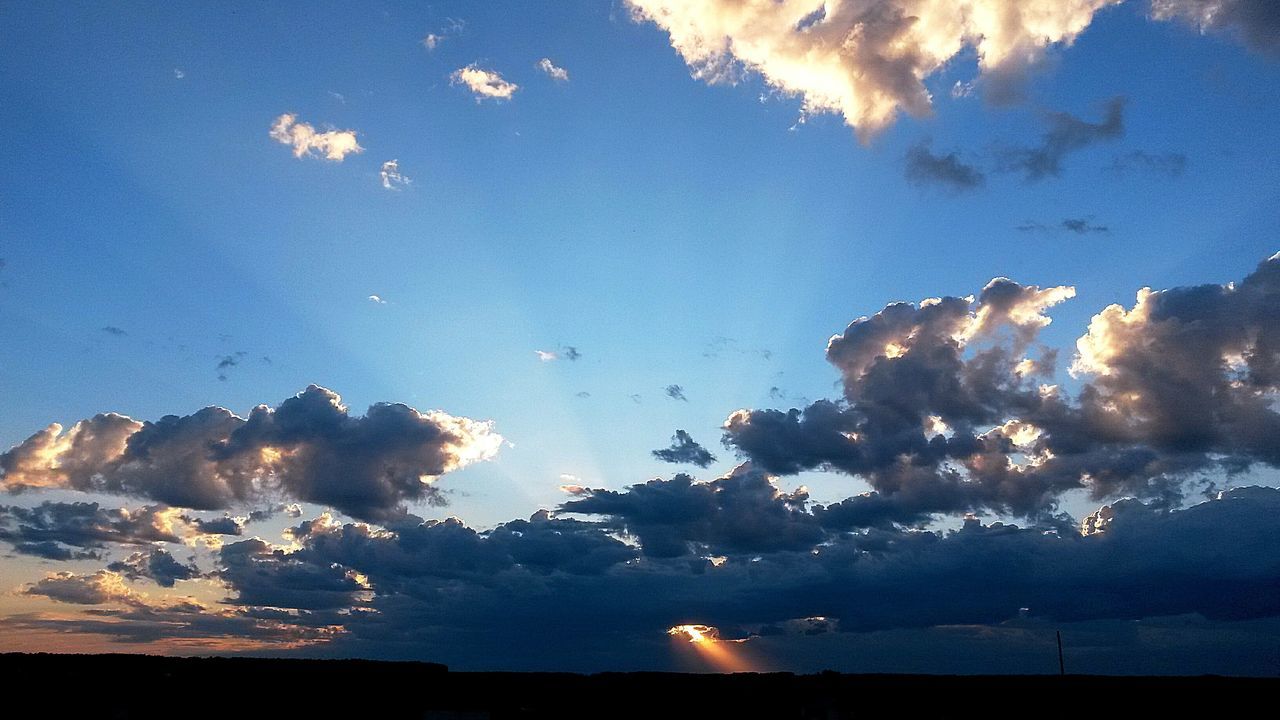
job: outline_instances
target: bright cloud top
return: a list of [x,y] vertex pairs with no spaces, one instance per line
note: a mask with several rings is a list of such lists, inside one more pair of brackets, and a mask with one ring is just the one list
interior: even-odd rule
[[804,114],[837,113],[864,138],[890,125],[900,109],[918,116],[930,113],[931,97],[923,81],[968,47],[977,51],[981,73],[998,81],[1013,79],[1040,60],[1048,46],[1071,43],[1088,26],[1097,11],[1120,0],[1030,0],[1013,4],[1000,0],[750,0],[627,0],[638,20],[653,22],[670,35],[671,44],[692,68],[694,77],[713,83],[736,81],[743,71],[758,72],[769,85],[786,94],[800,97]]
[[357,142],[355,130],[331,130],[318,133],[315,127],[308,123],[298,121],[296,114],[286,113],[277,117],[270,130],[270,137],[280,143],[292,146],[294,156],[298,158],[319,154],[329,161],[341,162],[348,154],[358,154],[364,150]]
[[503,100],[509,100],[519,88],[517,84],[506,81],[498,72],[481,68],[473,63],[452,73],[450,77],[452,84],[465,86],[476,96],[477,102],[484,99]]

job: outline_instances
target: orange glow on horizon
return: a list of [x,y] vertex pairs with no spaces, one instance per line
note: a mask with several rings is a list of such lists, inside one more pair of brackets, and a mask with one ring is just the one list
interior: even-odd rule
[[686,624],[671,627],[666,631],[669,636],[687,638],[687,642],[696,650],[699,657],[717,672],[725,673],[744,672],[758,672],[761,670],[744,656],[741,650],[733,647],[746,640],[722,640],[717,629],[706,625]]

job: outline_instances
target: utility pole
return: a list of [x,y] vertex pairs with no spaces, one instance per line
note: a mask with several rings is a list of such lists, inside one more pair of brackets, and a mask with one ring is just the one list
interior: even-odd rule
[[1062,639],[1060,629],[1056,633],[1057,644],[1060,675],[1065,675],[1065,669],[1063,653]]

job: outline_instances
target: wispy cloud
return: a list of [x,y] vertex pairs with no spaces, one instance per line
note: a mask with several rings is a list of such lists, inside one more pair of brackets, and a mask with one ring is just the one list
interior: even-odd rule
[[411,179],[401,173],[399,167],[397,159],[393,159],[383,163],[380,171],[381,183],[384,188],[390,190],[399,190],[405,185],[411,183]]
[[681,401],[688,402],[688,400],[681,385],[677,384],[672,384],[665,387],[664,391],[667,396],[673,399]]
[[905,161],[905,175],[908,181],[917,185],[940,185],[950,190],[958,192],[975,189],[985,183],[985,175],[977,167],[963,162],[955,151],[944,155],[936,155],[931,152],[927,142],[922,142],[913,146],[908,150]]
[[1124,97],[1116,97],[1107,102],[1103,118],[1097,122],[1089,122],[1066,112],[1054,112],[1046,114],[1045,120],[1047,127],[1039,145],[1006,151],[1002,160],[1001,169],[1023,173],[1027,180],[1034,181],[1061,174],[1063,161],[1069,155],[1092,145],[1121,137],[1124,132],[1123,114],[1125,102]]
[[381,296],[376,294],[372,294],[366,297],[371,302],[377,304],[384,305],[388,302]]
[[436,49],[449,38],[460,33],[463,29],[465,24],[462,20],[448,19],[444,25],[438,30],[433,32],[429,32],[422,38],[421,43],[428,51],[432,51]]
[[286,113],[277,117],[270,130],[270,137],[280,143],[292,146],[294,157],[301,158],[318,153],[328,160],[338,162],[342,161],[347,155],[362,152],[363,148],[358,144],[355,130],[330,130],[320,133],[310,123],[298,122],[296,114]]
[[537,64],[538,68],[554,80],[560,82],[569,82],[569,72],[563,68],[556,66],[549,58],[543,58]]
[[474,63],[455,71],[450,76],[452,84],[465,86],[472,92],[478,102],[486,99],[499,100],[509,100],[519,88],[517,84],[506,81],[498,72],[481,68]]

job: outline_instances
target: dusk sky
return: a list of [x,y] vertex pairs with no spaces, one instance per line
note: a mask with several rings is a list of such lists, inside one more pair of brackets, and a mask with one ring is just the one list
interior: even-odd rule
[[1280,25],[1274,0],[569,0],[552,2],[308,3],[0,2],[0,651],[226,653],[431,660],[471,670],[1056,672],[1059,628],[1072,672],[1280,674]]

